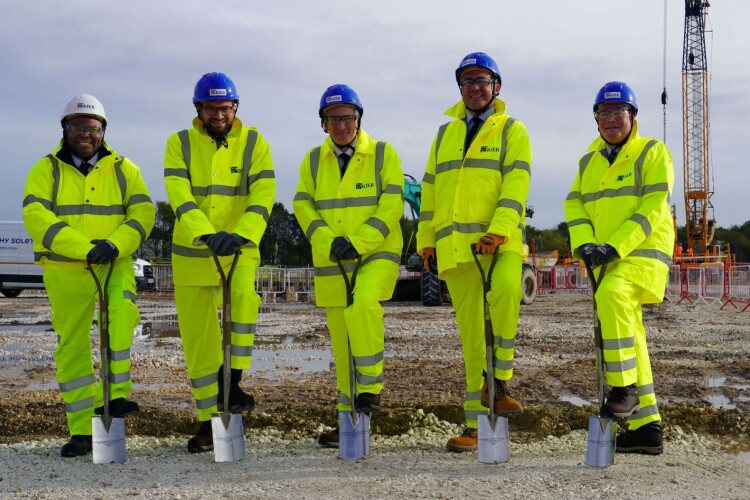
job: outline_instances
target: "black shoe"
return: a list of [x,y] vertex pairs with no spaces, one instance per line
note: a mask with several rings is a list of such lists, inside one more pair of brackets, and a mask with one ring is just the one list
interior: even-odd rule
[[380,404],[380,394],[365,393],[361,393],[356,396],[355,403],[355,409],[364,413],[369,414],[375,411],[379,411],[381,407]]
[[[252,411],[255,406],[255,402],[253,396],[244,392],[240,387],[240,383],[242,375],[242,370],[238,369],[231,369],[230,376],[229,411],[233,413],[240,413],[244,411]],[[223,372],[223,364],[217,372],[218,380],[218,392],[217,411],[224,411]]]
[[617,418],[621,418],[628,417],[639,411],[640,407],[636,386],[634,384],[624,387],[612,387],[606,402],[601,406],[600,413],[600,417]]
[[[109,408],[110,416],[120,418],[130,414],[137,413],[139,410],[139,405],[133,401],[129,401],[124,398],[117,398],[110,401]],[[104,406],[96,407],[94,411],[96,415],[104,415]]]
[[72,435],[68,443],[62,446],[61,453],[61,457],[75,457],[85,455],[92,451],[92,436],[88,435]]
[[201,422],[201,423],[196,435],[188,440],[187,448],[190,453],[200,453],[213,451],[212,424],[210,420]]
[[332,448],[339,448],[339,428],[335,428],[335,429],[326,433],[320,435],[318,439],[318,443],[322,446]]
[[652,455],[659,455],[663,453],[662,436],[662,428],[660,424],[656,422],[652,422],[633,430],[629,430],[618,435],[616,439],[616,452],[621,453],[640,453]]

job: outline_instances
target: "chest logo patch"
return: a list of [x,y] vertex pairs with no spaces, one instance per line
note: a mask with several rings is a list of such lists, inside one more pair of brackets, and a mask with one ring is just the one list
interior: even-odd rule
[[489,153],[496,152],[500,153],[500,149],[499,147],[481,146],[480,151],[480,153],[485,153],[485,152]]
[[617,176],[617,181],[620,182],[627,178],[631,177],[633,174],[634,173],[630,172],[629,173]]
[[236,174],[241,172],[239,167],[237,166],[231,166],[230,169],[231,173]]
[[374,183],[356,183],[355,187],[356,187],[357,190],[362,189],[370,188],[374,187]]

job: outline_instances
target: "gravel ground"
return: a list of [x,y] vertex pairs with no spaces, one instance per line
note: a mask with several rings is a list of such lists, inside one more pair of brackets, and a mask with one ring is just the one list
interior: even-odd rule
[[184,446],[196,423],[170,297],[147,296],[138,300],[144,321],[133,346],[133,399],[141,403],[142,412],[127,419],[128,457],[126,464],[93,465],[90,457],[61,459],[58,452],[67,435],[62,404],[54,380],[52,357],[54,337],[49,321],[49,306],[45,296],[23,295],[0,303],[0,497],[40,498],[66,496],[88,498],[141,496],[196,499],[216,492],[230,497],[289,498],[399,497],[466,498],[487,494],[501,498],[643,498],[748,498],[750,475],[750,317],[712,304],[663,304],[645,310],[657,394],[665,426],[665,452],[663,456],[617,455],[615,466],[601,470],[584,465],[587,418],[594,413],[595,373],[591,344],[592,328],[590,295],[558,292],[523,307],[517,344],[516,375],[509,387],[526,408],[522,415],[510,418],[510,462],[494,466],[478,464],[476,453],[456,454],[445,451],[445,440],[462,429],[463,372],[458,335],[451,307],[425,308],[413,303],[386,304],[386,387],[383,393],[384,410],[373,416],[371,454],[366,460],[340,460],[335,450],[318,448],[314,437],[336,424],[335,391],[324,314],[307,303],[269,304],[260,317],[253,368],[242,385],[257,398],[256,412],[244,417],[247,459],[233,464],[214,464],[212,454],[190,455]]

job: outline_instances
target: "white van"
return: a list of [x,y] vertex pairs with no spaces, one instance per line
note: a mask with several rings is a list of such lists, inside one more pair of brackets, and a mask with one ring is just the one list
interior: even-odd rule
[[[44,289],[42,277],[43,267],[34,264],[33,241],[25,229],[23,222],[11,221],[0,221],[0,293],[7,297],[16,297],[25,289]],[[134,259],[134,267],[137,290],[154,288],[155,284],[152,266],[147,261],[140,259]]]

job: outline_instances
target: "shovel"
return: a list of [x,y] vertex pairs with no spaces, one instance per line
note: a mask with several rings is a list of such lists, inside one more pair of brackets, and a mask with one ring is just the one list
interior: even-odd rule
[[495,380],[495,367],[494,334],[487,295],[491,288],[491,280],[497,257],[497,250],[493,254],[489,269],[486,275],[474,249],[474,245],[471,245],[471,251],[482,279],[483,291],[484,330],[486,353],[486,378],[488,390],[489,408],[489,413],[485,415],[478,415],[478,458],[481,463],[492,464],[503,463],[509,461],[508,432],[508,419],[496,414],[494,402],[497,390]]
[[92,266],[87,260],[86,264],[95,282],[99,299],[99,319],[98,323],[100,334],[100,381],[103,392],[103,416],[92,416],[92,445],[93,463],[97,464],[112,463],[124,463],[126,459],[125,426],[123,417],[111,417],[110,409],[109,364],[110,358],[109,354],[110,346],[108,308],[108,287],[115,263],[110,262],[104,283],[102,284]]
[[[365,413],[356,411],[355,407],[356,393],[356,380],[354,360],[351,345],[350,334],[347,330],[350,392],[350,411],[339,411],[339,457],[343,459],[358,459],[367,457],[369,453],[370,421],[370,416]],[[358,256],[352,274],[351,282],[348,278],[346,270],[340,258],[336,258],[340,271],[345,283],[347,296],[347,308],[353,304],[353,292],[357,273],[361,264],[361,256]]]
[[241,252],[238,250],[235,254],[228,274],[225,274],[218,256],[213,253],[213,258],[220,276],[222,288],[222,330],[223,368],[223,412],[211,416],[215,462],[235,462],[245,457],[245,445],[241,413],[230,413],[229,408],[229,397],[231,381],[231,280]]
[[[586,457],[586,465],[603,468],[613,465],[615,456],[616,424],[612,419],[599,416],[590,416],[588,426],[588,437]],[[601,324],[598,317],[596,300],[595,295],[599,285],[604,276],[606,269],[606,264],[602,266],[598,282],[594,276],[592,267],[587,264],[586,267],[592,287],[594,322],[594,340],[597,375],[599,409],[604,403],[603,350]]]

